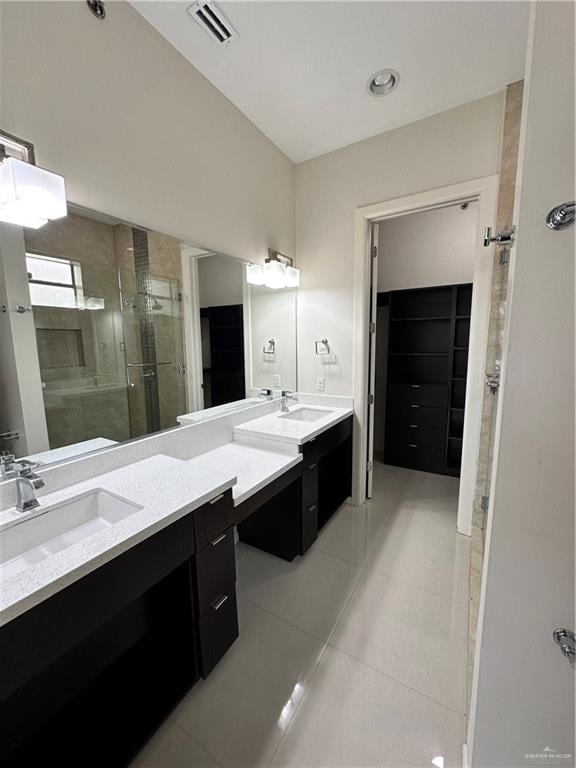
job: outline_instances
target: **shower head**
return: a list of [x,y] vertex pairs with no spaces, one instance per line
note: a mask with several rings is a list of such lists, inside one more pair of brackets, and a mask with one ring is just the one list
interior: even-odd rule
[[154,295],[147,291],[139,291],[132,297],[128,297],[124,298],[123,302],[125,306],[135,309],[137,307],[138,299],[143,298],[150,299],[152,302],[152,310],[159,310],[163,309],[163,306],[157,299]]

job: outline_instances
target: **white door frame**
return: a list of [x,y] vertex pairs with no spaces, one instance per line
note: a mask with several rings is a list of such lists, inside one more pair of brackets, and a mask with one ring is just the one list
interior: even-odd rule
[[199,294],[198,285],[198,258],[187,253],[183,248],[181,258],[182,286],[182,307],[185,348],[187,392],[187,413],[195,412],[204,409],[201,335]]
[[490,301],[493,263],[493,247],[483,248],[483,231],[486,226],[495,227],[498,195],[498,174],[472,180],[358,208],[355,214],[354,309],[354,400],[355,420],[354,435],[353,504],[361,504],[365,501],[367,448],[367,404],[369,357],[369,260],[366,256],[369,236],[369,222],[395,217],[472,199],[478,200],[477,238],[473,280],[474,286],[471,317],[465,417],[463,439],[463,457],[458,509],[458,531],[470,536],[472,528],[472,517],[480,439],[486,353],[490,312]]

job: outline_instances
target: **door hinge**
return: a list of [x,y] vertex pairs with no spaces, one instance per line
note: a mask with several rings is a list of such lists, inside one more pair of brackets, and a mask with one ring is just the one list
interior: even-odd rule
[[375,245],[374,244],[371,248],[371,256],[373,259],[377,258],[378,252],[378,247]]
[[498,372],[487,373],[486,376],[485,383],[489,390],[492,395],[497,395],[500,385],[500,373]]
[[374,395],[375,394],[369,394],[368,397],[368,403],[369,405],[373,405],[375,400]]
[[574,632],[565,628],[554,629],[553,636],[555,643],[559,646],[562,653],[569,661],[572,668],[576,670],[576,636]]
[[369,325],[369,332],[370,334],[374,334],[376,331],[376,326],[375,322],[370,322]]
[[482,518],[481,529],[482,531],[486,530],[487,517],[489,504],[489,496],[486,495],[481,497],[480,503],[480,507],[482,511]]
[[484,247],[488,247],[494,243],[501,248],[499,255],[499,263],[503,265],[509,263],[510,255],[510,248],[514,245],[516,237],[516,227],[514,225],[509,229],[501,232],[495,235],[492,234],[492,227],[485,227],[483,242]]
[[366,471],[369,472],[373,471],[373,463],[372,461],[368,461],[366,467]]

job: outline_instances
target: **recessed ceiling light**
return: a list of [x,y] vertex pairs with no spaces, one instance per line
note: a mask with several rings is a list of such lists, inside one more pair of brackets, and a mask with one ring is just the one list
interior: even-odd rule
[[375,73],[370,79],[367,84],[368,92],[374,96],[381,96],[389,93],[397,87],[400,79],[400,75],[396,70],[390,69],[384,69]]

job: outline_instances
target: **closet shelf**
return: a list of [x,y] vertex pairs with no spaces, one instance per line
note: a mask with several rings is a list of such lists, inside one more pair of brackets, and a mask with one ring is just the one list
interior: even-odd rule
[[447,352],[391,352],[390,354],[391,356],[414,357],[448,357],[449,353]]
[[451,319],[450,316],[425,316],[423,317],[392,317],[391,320],[393,322],[408,322],[431,321],[448,321]]

